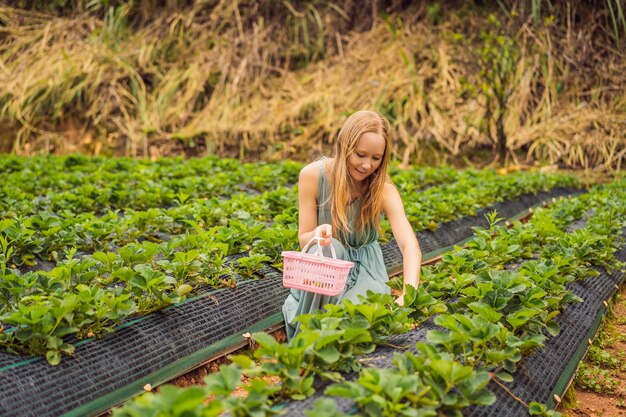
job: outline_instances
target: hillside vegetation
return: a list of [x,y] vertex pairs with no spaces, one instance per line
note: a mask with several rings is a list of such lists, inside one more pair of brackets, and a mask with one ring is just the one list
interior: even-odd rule
[[496,156],[500,163],[550,163],[565,167],[618,171],[626,156],[624,77],[626,73],[624,0],[548,2],[539,0],[410,2],[406,1],[255,1],[59,0],[44,2],[21,0],[0,4],[0,151],[23,154],[80,152],[131,156],[192,155],[216,154],[247,159],[307,158],[327,150],[346,115],[360,108],[374,108],[390,118],[395,134],[394,154],[405,163],[489,162]]

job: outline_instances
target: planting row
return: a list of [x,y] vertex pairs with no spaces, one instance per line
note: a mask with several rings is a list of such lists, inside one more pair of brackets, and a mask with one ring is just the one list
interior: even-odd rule
[[[178,302],[200,285],[212,287],[235,285],[234,275],[253,278],[265,262],[278,263],[281,250],[294,250],[297,245],[296,230],[297,226],[295,193],[284,188],[250,197],[240,195],[228,200],[213,199],[168,209],[153,209],[120,217],[113,213],[98,218],[93,216],[82,222],[81,216],[65,218],[63,223],[55,216],[43,212],[27,219],[7,219],[0,221],[0,320],[7,328],[0,342],[9,351],[30,354],[45,354],[51,363],[58,363],[62,353],[71,354],[74,348],[67,341],[68,336],[86,337],[99,336],[111,330],[123,320],[134,314],[144,314]],[[459,181],[456,189],[446,188],[445,192],[465,192],[454,203],[470,207],[480,206],[472,198],[485,202],[485,195],[495,199],[509,194],[513,196],[571,182],[569,177],[553,177],[535,174],[496,176],[489,170]],[[49,271],[21,271],[15,266],[33,263],[35,256],[56,260],[56,266]],[[434,205],[441,196],[432,187],[425,202]],[[248,254],[231,265],[227,256],[243,252]],[[266,211],[277,213],[271,228],[267,224]],[[96,251],[91,254],[78,254],[78,249]],[[428,218],[435,223],[437,212],[433,211]],[[492,179],[489,184],[482,182],[480,178]],[[461,214],[467,211],[459,206],[457,211]],[[491,189],[501,190],[495,194]]]
[[[156,208],[140,211],[129,209],[122,215],[115,210],[99,216],[96,212],[75,214],[69,211],[58,213],[41,210],[35,214],[18,216],[10,213],[4,213],[4,219],[0,220],[0,237],[4,237],[11,247],[11,257],[5,256],[7,264],[24,270],[24,266],[34,266],[40,260],[57,262],[72,247],[81,252],[112,251],[121,246],[146,240],[160,242],[167,240],[172,236],[193,232],[196,227],[218,227],[235,229],[228,241],[230,245],[227,254],[237,253],[240,248],[252,246],[254,234],[236,232],[242,225],[256,229],[268,225],[291,228],[297,226],[297,192],[284,187],[280,187],[257,195],[235,194],[227,199],[214,198],[179,201],[176,206],[167,208]],[[512,199],[522,194],[551,189],[556,186],[562,187],[576,185],[571,177],[533,173],[518,173],[502,176],[490,170],[468,172],[459,175],[454,183],[431,187],[423,192],[407,191],[402,194],[408,216],[415,231],[437,228],[439,224],[468,215],[474,215],[477,209],[503,200]],[[398,171],[399,186],[408,191],[408,174]],[[384,222],[385,239],[389,239],[391,235],[388,224]],[[407,171],[417,176],[417,171]]]
[[[419,193],[406,193],[402,196],[407,216],[414,230],[418,231],[427,229],[435,230],[442,224],[469,215],[475,215],[478,209],[500,202],[513,199],[523,194],[550,190],[556,187],[578,187],[579,183],[574,177],[559,175],[549,175],[537,172],[517,172],[502,176],[493,170],[486,169],[479,171],[474,171],[473,175],[468,175],[457,178],[457,181],[429,188]],[[384,222],[385,233],[389,236],[389,226]]]
[[[328,396],[345,397],[355,402],[360,416],[415,416],[462,415],[462,410],[471,405],[490,405],[497,399],[489,389],[491,383],[503,385],[510,381],[522,357],[543,346],[547,337],[554,337],[560,332],[554,320],[567,304],[581,300],[565,287],[568,283],[598,275],[596,266],[611,270],[625,267],[614,259],[614,250],[623,246],[622,229],[626,220],[626,180],[576,198],[557,201],[551,208],[538,210],[528,224],[515,223],[510,230],[499,225],[495,213],[489,217],[490,228],[478,232],[465,246],[445,255],[439,265],[423,268],[424,281],[418,289],[407,291],[402,308],[389,295],[369,294],[366,302],[356,305],[348,301],[327,307],[325,311],[299,317],[302,332],[287,344],[280,344],[264,333],[252,335],[259,345],[253,359],[247,356],[232,356],[233,363],[206,378],[206,385],[181,389],[165,385],[158,394],[147,393],[114,412],[115,417],[140,416],[217,416],[222,414],[267,416],[282,414],[281,405],[287,400],[300,400],[311,396],[320,385],[313,382],[318,378],[328,383],[325,391]],[[427,332],[426,341],[407,351],[398,350],[391,368],[363,367],[362,355],[373,352],[377,345],[386,344],[391,336],[408,331],[433,316],[440,329]],[[346,416],[331,398],[317,400],[307,415]],[[529,403],[529,413],[535,415],[557,415],[541,404]],[[566,226],[586,215],[585,227],[575,230]],[[234,397],[230,394],[239,386],[248,394],[244,397]],[[358,370],[358,377],[346,380],[344,374]],[[243,374],[249,377],[247,384],[240,383]],[[280,379],[277,385],[266,381]]]
[[84,213],[104,214],[112,210],[142,210],[183,204],[193,199],[229,196],[236,192],[261,192],[296,183],[301,164],[289,161],[271,163],[243,164],[235,160],[210,158],[184,160],[179,158],[164,158],[154,162],[134,159],[90,158],[82,156],[21,158],[14,156],[2,156],[0,160],[0,208],[5,218],[12,213],[17,216],[35,214],[42,210],[61,215],[65,212],[69,215]]
[[266,237],[284,225],[296,224],[290,210],[297,204],[297,197],[292,190],[282,187],[252,196],[240,193],[226,199],[213,198],[187,202],[179,206],[168,208],[155,208],[142,211],[129,210],[123,215],[111,211],[101,217],[91,213],[55,215],[43,210],[33,215],[0,220],[0,236],[10,243],[11,255],[6,257],[6,262],[13,267],[35,266],[40,261],[61,261],[70,247],[85,253],[100,251],[115,251],[126,245],[146,241],[161,243],[179,235],[199,233],[198,230],[209,230],[223,237],[222,242],[227,243],[226,254],[240,253],[250,247],[262,230]]
[[[302,164],[290,161],[244,164],[235,160],[210,157],[198,159],[163,158],[154,162],[134,159],[89,158],[82,156],[57,157],[47,156],[28,158],[7,155],[0,158],[0,210],[5,218],[11,213],[20,216],[33,214],[43,210],[59,214],[66,213],[77,214],[87,212],[104,214],[112,210],[141,210],[178,205],[197,199],[229,196],[237,192],[253,194],[295,184]],[[418,187],[454,181],[460,173],[450,168],[426,168],[407,170],[392,168],[391,172],[399,186],[412,192]]]

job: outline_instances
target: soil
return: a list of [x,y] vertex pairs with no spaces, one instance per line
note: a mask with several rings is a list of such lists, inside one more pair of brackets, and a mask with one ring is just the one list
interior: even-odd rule
[[[229,364],[230,362],[227,357],[220,357],[197,368],[169,382],[170,383],[179,387],[185,387],[193,385],[204,385],[204,378],[210,374],[219,371],[220,365]],[[284,329],[280,329],[270,333],[278,342],[283,343],[287,340]],[[238,354],[251,354],[256,348],[255,343],[251,341],[250,345],[240,349],[232,353],[233,355]],[[232,395],[241,396],[245,395],[245,390],[238,388]],[[242,382],[246,382],[247,378],[242,376]]]
[[[620,385],[612,394],[604,394],[583,390],[578,387],[574,384],[569,390],[575,390],[575,399],[576,403],[572,408],[559,410],[567,417],[626,417],[626,366],[623,362],[620,368],[611,371],[611,377],[619,381]],[[621,288],[620,295],[614,303],[614,315],[610,321],[615,330],[615,342],[605,350],[617,358],[626,358],[626,285]]]

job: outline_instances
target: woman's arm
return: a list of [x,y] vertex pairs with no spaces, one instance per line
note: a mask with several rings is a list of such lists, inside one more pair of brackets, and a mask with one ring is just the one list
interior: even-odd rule
[[304,167],[301,171],[299,177],[299,241],[302,248],[314,237],[320,237],[325,238],[319,242],[321,246],[332,244],[332,227],[328,224],[318,225],[318,216],[317,197],[321,162],[314,162]]
[[399,193],[395,186],[390,181],[385,185],[384,192],[383,209],[390,223],[394,237],[402,254],[403,260],[404,286],[402,293],[398,300],[402,304],[403,298],[407,285],[411,285],[417,288],[420,280],[420,270],[422,259],[422,253],[415,234],[406,216],[401,198]]

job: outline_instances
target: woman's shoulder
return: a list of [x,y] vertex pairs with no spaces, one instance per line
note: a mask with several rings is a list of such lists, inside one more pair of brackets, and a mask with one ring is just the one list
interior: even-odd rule
[[399,196],[399,192],[397,188],[389,176],[387,176],[385,183],[383,187],[383,198],[385,199],[391,197]]
[[311,184],[317,182],[319,179],[320,172],[319,161],[314,162],[309,164],[302,168],[300,172],[299,177],[300,184],[305,183],[309,183]]
[[393,181],[389,175],[386,175],[385,181],[384,185],[383,190],[387,192],[393,189],[397,189]]
[[332,162],[332,158],[325,158],[318,160],[314,161],[302,168],[300,172],[300,180],[318,182],[321,173],[323,170],[326,176],[329,172],[328,170]]

